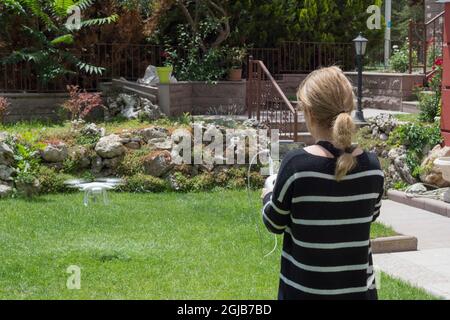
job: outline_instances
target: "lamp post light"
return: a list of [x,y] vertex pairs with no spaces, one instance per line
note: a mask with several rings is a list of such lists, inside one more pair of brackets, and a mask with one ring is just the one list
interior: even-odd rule
[[365,121],[362,108],[362,84],[363,78],[362,74],[363,68],[363,58],[366,52],[368,40],[362,36],[361,32],[353,41],[355,45],[357,63],[358,73],[358,93],[357,106],[357,110],[354,117],[356,122],[360,122],[364,123]]

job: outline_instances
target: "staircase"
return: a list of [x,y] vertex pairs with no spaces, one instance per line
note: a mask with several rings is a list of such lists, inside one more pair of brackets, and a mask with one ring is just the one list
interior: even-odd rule
[[291,142],[309,145],[314,143],[312,137],[307,130],[303,115],[292,103],[286,96],[265,65],[263,61],[250,59],[249,64],[247,87],[247,103],[248,117],[256,119],[260,122],[265,124],[271,129],[278,129],[280,134],[280,139],[282,144]]

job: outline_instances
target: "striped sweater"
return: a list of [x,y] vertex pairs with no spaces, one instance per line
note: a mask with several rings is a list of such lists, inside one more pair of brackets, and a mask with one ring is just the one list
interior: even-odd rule
[[384,180],[383,173],[376,155],[366,152],[357,157],[358,165],[342,181],[336,182],[334,175],[336,159],[312,155],[302,149],[290,152],[283,160],[273,192],[264,197],[263,220],[269,231],[278,234],[284,234],[279,291],[279,299],[376,299],[375,276],[373,269],[370,242],[370,225],[379,216]]

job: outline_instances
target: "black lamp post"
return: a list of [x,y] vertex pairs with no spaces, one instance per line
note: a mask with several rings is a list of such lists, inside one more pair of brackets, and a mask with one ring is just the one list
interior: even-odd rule
[[356,122],[365,122],[362,107],[362,84],[363,78],[362,74],[363,68],[363,58],[366,52],[367,44],[368,40],[362,36],[361,32],[358,37],[353,40],[354,44],[355,44],[356,54],[358,73],[358,97],[357,110],[354,117]]

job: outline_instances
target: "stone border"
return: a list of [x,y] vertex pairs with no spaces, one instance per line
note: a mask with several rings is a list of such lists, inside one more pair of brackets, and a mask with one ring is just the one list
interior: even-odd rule
[[445,217],[450,217],[450,204],[442,201],[432,199],[424,198],[411,198],[406,196],[405,192],[400,191],[396,190],[389,190],[387,194],[389,199],[393,201],[417,208],[432,212],[441,215]]
[[372,251],[374,254],[391,253],[411,251],[417,251],[418,245],[418,239],[413,236],[398,235],[395,236],[379,238],[371,240]]

